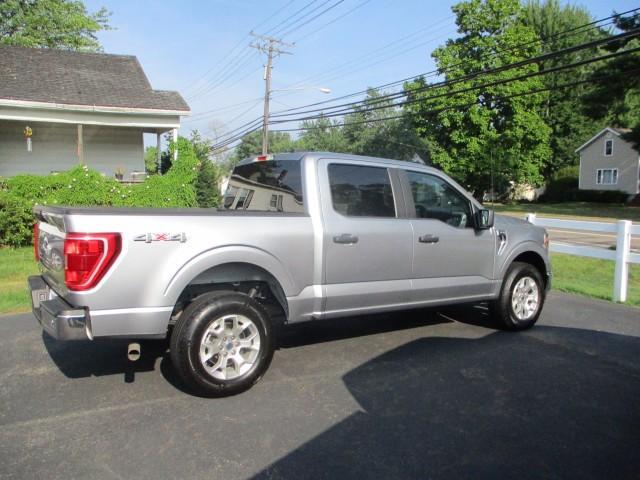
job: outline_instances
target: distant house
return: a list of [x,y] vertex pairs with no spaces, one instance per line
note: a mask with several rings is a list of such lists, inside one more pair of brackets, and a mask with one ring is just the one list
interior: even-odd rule
[[631,144],[620,136],[630,130],[607,127],[579,147],[576,151],[580,156],[579,188],[583,190],[616,190],[635,195],[640,193],[640,154]]
[[11,176],[22,173],[46,174],[71,168],[79,162],[112,177],[117,170],[124,170],[124,179],[130,179],[132,172],[144,171],[144,154],[143,133],[156,134],[158,146],[161,134],[172,131],[175,138],[182,117],[190,113],[190,108],[178,92],[153,90],[137,58],[133,56],[74,52],[49,49],[34,49],[0,44],[0,176]]

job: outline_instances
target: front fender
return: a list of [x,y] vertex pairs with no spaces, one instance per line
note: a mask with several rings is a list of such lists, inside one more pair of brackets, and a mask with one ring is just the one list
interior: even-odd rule
[[551,272],[551,270],[548,253],[539,243],[532,241],[524,241],[517,244],[508,251],[507,255],[500,259],[496,265],[497,279],[503,279],[507,270],[514,260],[520,255],[527,252],[533,252],[540,256],[544,262],[546,269],[546,273]]
[[258,248],[240,245],[230,245],[211,249],[201,253],[191,259],[176,272],[167,285],[163,293],[167,305],[175,304],[179,296],[191,281],[204,271],[217,266],[229,263],[240,263],[251,264],[266,270],[278,281],[286,296],[293,296],[298,294],[297,288],[292,276],[283,263],[278,258],[267,252]]

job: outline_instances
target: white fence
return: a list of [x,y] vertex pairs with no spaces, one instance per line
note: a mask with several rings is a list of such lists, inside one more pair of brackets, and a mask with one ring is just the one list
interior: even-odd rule
[[640,225],[633,225],[631,221],[625,220],[620,220],[616,223],[595,222],[566,220],[537,217],[532,213],[526,215],[526,220],[533,224],[545,227],[591,232],[607,232],[616,234],[616,251],[607,248],[564,244],[551,241],[550,250],[555,252],[615,261],[614,285],[613,290],[613,301],[620,302],[625,302],[627,297],[629,268],[630,263],[640,264],[640,254],[631,252],[631,235],[640,235]]

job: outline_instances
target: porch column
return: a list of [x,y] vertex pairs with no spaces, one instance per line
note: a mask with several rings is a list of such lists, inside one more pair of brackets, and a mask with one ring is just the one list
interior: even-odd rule
[[[174,144],[177,143],[178,137],[178,130],[179,129],[176,128],[172,129],[172,137]],[[177,147],[178,146],[174,147],[173,158],[174,163],[177,159]]]
[[81,164],[85,164],[84,157],[83,133],[83,125],[78,123],[77,128],[77,153],[80,165]]
[[157,130],[156,135],[157,139],[157,143],[156,148],[157,146],[156,160],[157,170],[158,174],[161,174],[162,167],[161,148],[161,134],[159,130]]

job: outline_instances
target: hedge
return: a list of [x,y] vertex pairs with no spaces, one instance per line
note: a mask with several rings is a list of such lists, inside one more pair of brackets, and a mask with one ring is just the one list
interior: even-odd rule
[[578,202],[619,203],[625,203],[629,197],[627,193],[615,190],[583,190],[579,189],[579,167],[576,166],[572,167],[566,167],[558,171],[548,183],[545,190],[544,194],[539,197],[538,201],[542,203]]
[[198,177],[199,161],[190,142],[180,137],[177,143],[171,145],[171,151],[177,147],[178,157],[168,172],[162,176],[153,176],[140,184],[128,185],[119,183],[114,179],[105,177],[86,166],[77,166],[67,171],[45,176],[31,175],[20,175],[0,180],[0,246],[16,247],[31,244],[33,220],[32,208],[36,205],[158,207],[196,207],[197,203],[195,186]]

